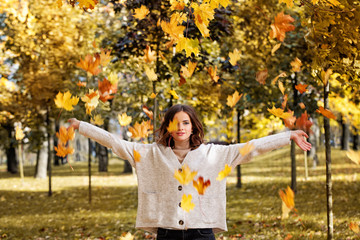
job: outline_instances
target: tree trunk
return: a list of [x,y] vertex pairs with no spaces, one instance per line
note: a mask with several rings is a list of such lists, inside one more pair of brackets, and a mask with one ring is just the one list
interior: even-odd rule
[[[108,164],[109,160],[108,155],[108,149],[104,146],[96,142],[96,154],[99,162],[98,165],[98,171],[101,172],[108,172]],[[104,130],[108,131],[109,127],[109,120],[107,117],[104,122]]]
[[[326,184],[327,206],[327,219],[328,235],[327,239],[329,240],[333,239],[333,215],[332,190],[331,169],[331,155],[330,134],[330,120],[324,116],[325,141],[326,161]],[[328,82],[326,86],[324,88],[324,108],[328,110],[329,102],[328,96],[330,87]]]
[[48,171],[48,175],[49,185],[48,196],[52,196],[52,172],[51,157],[53,153],[52,154],[51,147],[51,128],[50,113],[49,107],[47,107],[46,119],[47,131],[47,152],[48,160],[47,158]]
[[40,150],[38,147],[36,154],[36,161],[35,170],[34,177],[36,178],[38,171],[39,162],[40,156]]
[[354,129],[353,140],[353,147],[352,145],[353,150],[359,150],[359,143],[360,137],[359,133],[357,129]]
[[91,198],[92,200],[91,193],[91,158],[92,150],[92,146],[90,138],[88,140],[88,168],[89,185],[89,203],[91,203]]
[[18,173],[18,166],[16,154],[15,145],[15,140],[16,139],[12,138],[12,133],[13,129],[11,125],[6,125],[5,128],[7,130],[8,134],[9,142],[10,142],[9,146],[7,146],[5,150],[7,159],[7,171],[13,174]]
[[[240,131],[241,121],[240,116],[241,118],[241,114],[239,110],[237,110],[237,143],[240,143],[241,141],[241,135]],[[241,188],[242,187],[241,174],[241,165],[238,165],[237,168],[237,182],[236,186],[237,188]]]
[[341,141],[341,150],[349,150],[349,143],[350,133],[349,124],[342,120],[342,117],[341,119],[342,132]]
[[[291,143],[291,184],[291,188],[294,192],[295,193],[297,192],[296,185],[296,180],[297,182],[296,175],[296,153],[295,144],[292,140]],[[298,103],[298,92],[296,88],[295,87],[297,84],[297,76],[295,72],[295,76],[292,82],[293,94],[293,108],[295,112],[295,115],[297,115]]]
[[[42,145],[42,148],[38,151],[40,151],[39,158],[37,166],[37,171],[36,169],[37,175],[36,173],[36,178],[43,179],[47,177],[48,155],[47,157],[48,142],[46,141],[44,141]],[[46,128],[42,126],[41,128],[40,126],[40,130],[44,133],[46,132]]]
[[[58,144],[58,139],[55,134],[56,134],[56,132],[59,132],[60,126],[60,124],[58,120],[55,120],[55,132],[53,139],[54,139],[54,146],[57,146]],[[63,158],[56,155],[56,153],[54,150],[54,166],[59,166],[61,162],[62,165],[63,159]]]
[[313,164],[312,168],[314,168],[315,169],[319,163],[317,152],[319,144],[318,142],[319,142],[320,129],[318,124],[318,120],[316,118],[312,118],[313,122],[312,129],[309,134],[309,141],[312,145],[312,147],[308,153],[308,156],[313,160]]

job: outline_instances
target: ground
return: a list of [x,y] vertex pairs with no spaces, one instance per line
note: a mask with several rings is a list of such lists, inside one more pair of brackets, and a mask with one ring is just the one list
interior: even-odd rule
[[[25,177],[23,182],[19,176],[7,173],[5,164],[0,166],[0,239],[118,239],[127,232],[131,232],[137,239],[153,238],[151,234],[145,233],[134,228],[137,204],[137,194],[136,177],[131,174],[122,174],[123,161],[116,158],[111,158],[108,173],[97,173],[97,163],[92,163],[92,200],[89,204],[89,196],[87,170],[87,163],[72,163],[74,171],[67,165],[53,167],[52,182],[52,197],[48,196],[48,179],[33,179],[34,166],[25,166]],[[236,170],[227,178],[227,222],[229,231],[217,235],[217,239],[327,239],[327,229],[325,167],[324,150],[319,153],[320,163],[316,169],[311,168],[311,162],[309,158],[309,177],[305,181],[304,174],[304,153],[297,149],[297,192],[295,196],[295,206],[298,216],[292,215],[287,220],[281,220],[281,200],[278,193],[279,189],[285,189],[290,183],[290,148],[286,147],[255,158],[252,162],[241,166],[242,172],[242,188],[236,188]],[[336,149],[332,149],[332,166],[334,217],[334,239],[360,239],[356,234],[349,229],[350,222],[360,223],[360,207],[358,199],[360,188],[360,167],[352,163],[346,156],[346,152]]]

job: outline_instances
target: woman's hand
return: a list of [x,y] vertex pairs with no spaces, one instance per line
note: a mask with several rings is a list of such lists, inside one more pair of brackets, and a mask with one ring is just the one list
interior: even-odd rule
[[70,126],[68,127],[73,127],[75,131],[76,130],[79,129],[80,121],[75,118],[71,118],[69,119],[68,120],[69,124],[70,122]]
[[305,138],[304,137],[308,138],[308,136],[304,131],[300,130],[293,130],[295,131],[291,131],[291,134],[290,139],[294,141],[303,151],[309,151],[311,148],[311,143],[307,142]]

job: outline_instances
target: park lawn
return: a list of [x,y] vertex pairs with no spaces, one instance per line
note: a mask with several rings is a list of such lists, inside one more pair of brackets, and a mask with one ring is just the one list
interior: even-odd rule
[[[76,171],[72,171],[68,165],[53,167],[52,187],[53,195],[48,197],[48,179],[33,179],[34,166],[25,166],[25,178],[22,182],[18,175],[7,174],[5,165],[0,166],[0,239],[120,239],[120,235],[130,232],[138,239],[152,238],[151,234],[145,233],[134,228],[136,216],[137,196],[136,177],[131,174],[122,174],[123,161],[116,159],[111,159],[108,173],[98,173],[96,163],[92,169],[92,201],[89,205],[88,188],[87,163],[71,163]],[[325,170],[324,150],[319,154],[320,164],[315,170],[311,168],[312,164],[309,158],[309,178],[304,180],[304,164],[303,153],[298,150],[297,159],[297,193],[295,197],[295,206],[298,216],[291,216],[285,220],[281,220],[281,200],[278,193],[279,189],[285,189],[290,183],[290,147],[286,147],[258,157],[250,163],[241,166],[242,170],[242,188],[236,188],[236,170],[227,178],[227,214],[228,232],[217,234],[217,239],[286,239],[326,239],[327,233]],[[349,222],[360,223],[359,195],[360,189],[360,167],[352,163],[347,159],[345,151],[332,149],[333,202],[334,206],[334,239],[360,239],[349,228]]]

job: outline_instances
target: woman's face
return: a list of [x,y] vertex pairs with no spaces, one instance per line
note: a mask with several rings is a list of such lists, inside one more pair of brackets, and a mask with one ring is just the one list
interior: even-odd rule
[[171,135],[174,139],[174,140],[179,142],[184,141],[188,141],[192,132],[192,126],[190,118],[188,114],[182,111],[175,114],[174,119],[177,119],[178,121],[178,130],[174,132],[171,133]]

